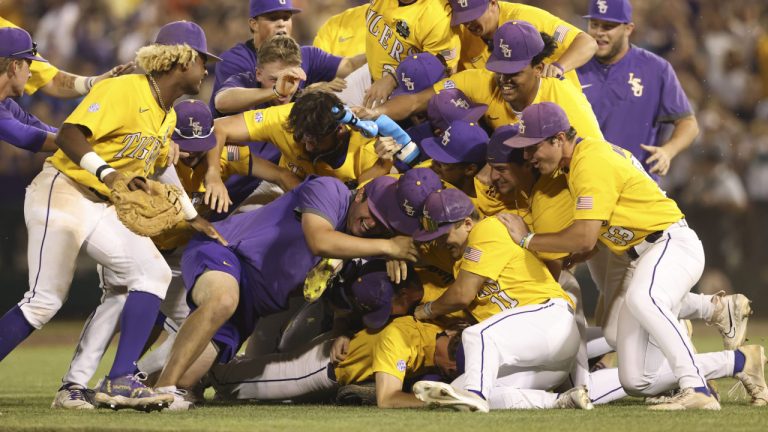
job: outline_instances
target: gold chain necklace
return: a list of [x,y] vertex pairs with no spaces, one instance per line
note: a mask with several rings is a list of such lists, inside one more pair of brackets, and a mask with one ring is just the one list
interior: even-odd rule
[[147,76],[151,83],[153,87],[156,94],[157,94],[159,103],[164,112],[168,111],[165,104],[159,89],[159,87],[152,75],[148,73]]

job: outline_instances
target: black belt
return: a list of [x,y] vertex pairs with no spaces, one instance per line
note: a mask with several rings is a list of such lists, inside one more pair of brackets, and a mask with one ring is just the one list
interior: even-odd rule
[[[654,243],[660,239],[663,235],[663,231],[656,231],[646,236],[644,240],[649,243]],[[633,260],[639,259],[639,255],[634,247],[632,247],[627,250],[627,255]]]

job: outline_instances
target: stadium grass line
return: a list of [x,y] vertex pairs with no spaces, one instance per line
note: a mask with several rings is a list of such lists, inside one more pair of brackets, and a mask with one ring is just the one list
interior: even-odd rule
[[[328,405],[254,404],[223,405],[212,403],[189,412],[144,413],[132,411],[114,412],[106,409],[84,412],[53,410],[49,407],[75,346],[50,343],[51,338],[43,333],[47,331],[58,334],[67,326],[76,331],[78,326],[52,324],[41,332],[39,337],[48,339],[49,343],[26,343],[0,364],[0,431],[249,431],[320,431],[361,430],[366,432],[391,431],[445,432],[450,431],[553,431],[566,429],[570,432],[633,431],[641,432],[678,430],[682,431],[711,430],[765,431],[768,407],[750,407],[745,400],[730,401],[727,394],[733,380],[718,380],[718,387],[724,402],[721,412],[649,412],[639,399],[631,399],[605,406],[599,406],[592,412],[564,410],[496,411],[489,414],[462,413],[440,410],[382,410],[366,407],[340,407]],[[694,331],[696,344],[702,351],[721,350],[716,332],[703,326]],[[765,343],[766,323],[750,324],[751,343]],[[112,362],[106,357],[102,364],[108,365]]]

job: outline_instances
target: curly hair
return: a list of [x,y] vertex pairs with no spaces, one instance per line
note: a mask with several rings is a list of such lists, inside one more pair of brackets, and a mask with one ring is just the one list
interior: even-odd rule
[[297,99],[289,114],[285,127],[292,134],[295,141],[301,141],[302,137],[308,136],[317,139],[322,138],[330,134],[338,127],[339,123],[331,110],[333,106],[344,106],[339,98],[334,94],[324,91],[316,90],[318,91],[306,91]]
[[285,35],[275,35],[264,41],[258,50],[258,59],[259,63],[264,64],[280,61],[293,66],[301,65],[302,59],[300,45],[292,38]]
[[179,45],[167,45],[154,44],[140,48],[136,54],[136,61],[138,65],[148,73],[157,72],[163,73],[168,71],[178,64],[184,67],[194,62],[198,56],[198,52],[187,44]]
[[541,52],[534,56],[530,63],[532,67],[533,67],[541,63],[547,58],[551,56],[556,50],[558,45],[556,41],[548,33],[540,32],[541,37],[544,42],[544,47]]

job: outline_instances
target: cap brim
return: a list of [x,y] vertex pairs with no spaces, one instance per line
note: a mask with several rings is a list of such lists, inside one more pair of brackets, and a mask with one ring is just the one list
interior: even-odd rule
[[[392,206],[397,206],[396,197],[396,180],[393,178],[391,183],[387,184],[381,192],[374,197],[366,193],[367,197],[366,202],[368,203],[368,207],[373,216],[389,230],[393,232],[394,228],[387,217],[386,209]],[[367,187],[367,184],[362,187]]]
[[543,141],[549,137],[540,138],[536,137],[524,137],[517,135],[502,142],[507,145],[513,148],[524,148],[529,147]]
[[473,122],[477,122],[486,112],[488,108],[488,106],[484,104],[479,104],[476,106],[472,107],[467,110],[465,114],[462,118],[462,120]]
[[377,310],[367,313],[362,318],[363,323],[367,329],[373,330],[377,330],[385,326],[388,321],[389,321],[391,309],[391,304],[389,303],[385,306],[383,306]]
[[374,200],[368,198],[369,209],[376,219],[383,224],[389,229],[407,235],[412,235],[418,228],[419,222],[416,218],[408,216],[401,210],[397,199],[396,190],[397,183],[393,182],[392,184],[388,185],[382,193]]
[[180,150],[186,152],[198,152],[207,151],[215,147],[216,143],[215,135],[212,134],[205,138],[184,138],[178,135],[174,132],[171,137],[174,142],[179,145]]
[[33,55],[30,52],[29,54],[19,55],[21,56],[14,57],[12,58],[19,59],[23,59],[41,62],[45,63],[49,63],[47,60],[41,57]]
[[289,11],[293,14],[296,14],[301,12],[303,10],[296,8],[292,8],[276,7],[274,8],[262,11],[257,15],[250,17],[252,18],[270,13],[280,11]]
[[471,8],[459,11],[453,10],[451,13],[451,26],[455,26],[472,21],[482,16],[487,8],[487,3],[481,7]]
[[486,64],[486,69],[493,72],[505,74],[514,74],[519,72],[531,63],[531,59],[513,61],[500,59],[491,54],[487,63]]
[[213,61],[215,62],[222,61],[222,58],[219,57],[211,53],[207,52],[200,52],[206,56],[208,61]]
[[412,236],[415,241],[420,242],[426,242],[434,240],[448,233],[450,230],[453,224],[449,223],[444,224],[446,225],[439,226],[437,230],[433,231],[426,231],[422,229],[418,229]]
[[437,141],[442,139],[437,137],[433,137],[422,140],[421,145],[423,151],[432,159],[441,163],[459,163],[461,161],[452,156],[445,151],[441,143]]

